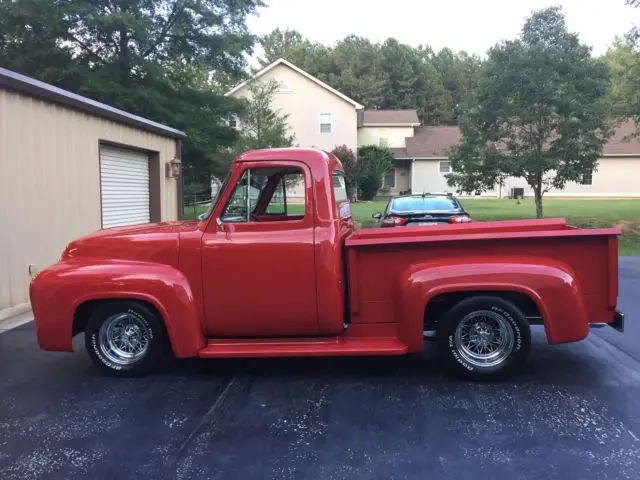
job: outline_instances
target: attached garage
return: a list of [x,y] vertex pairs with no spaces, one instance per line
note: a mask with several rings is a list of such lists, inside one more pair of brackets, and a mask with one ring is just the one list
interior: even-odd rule
[[28,286],[31,278],[38,271],[55,262],[69,241],[99,229],[181,219],[182,215],[181,177],[175,166],[180,161],[183,132],[71,93],[0,67],[0,169],[3,173],[0,177],[0,319],[29,307]]

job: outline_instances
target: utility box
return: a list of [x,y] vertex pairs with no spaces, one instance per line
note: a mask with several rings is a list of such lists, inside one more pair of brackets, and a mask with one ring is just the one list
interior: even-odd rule
[[512,187],[510,191],[510,197],[508,198],[515,199],[523,199],[524,195],[524,188]]

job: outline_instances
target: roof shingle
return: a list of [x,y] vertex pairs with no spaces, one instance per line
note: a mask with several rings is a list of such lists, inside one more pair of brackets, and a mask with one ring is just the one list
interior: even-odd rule
[[414,158],[437,157],[444,157],[447,155],[445,150],[460,143],[461,135],[459,128],[456,126],[424,126],[415,128],[413,137],[406,137],[406,148],[408,156]]
[[372,125],[419,125],[420,123],[415,109],[395,110],[385,110],[365,109],[363,113],[363,126]]
[[[396,158],[418,158],[441,157],[447,156],[446,150],[460,143],[461,139],[461,132],[457,126],[422,126],[414,129],[414,137],[406,137],[406,149],[392,149]],[[603,155],[640,155],[640,138],[625,139],[636,131],[634,120],[626,120],[617,125],[615,131],[603,148]],[[395,150],[399,150],[396,154]]]

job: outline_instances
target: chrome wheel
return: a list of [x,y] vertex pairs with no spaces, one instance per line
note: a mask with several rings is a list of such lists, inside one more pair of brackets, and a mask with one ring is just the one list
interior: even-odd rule
[[152,333],[148,324],[138,317],[127,313],[119,313],[110,316],[104,321],[100,328],[98,337],[100,352],[110,361],[119,365],[130,365],[140,360],[147,352],[151,343]]
[[509,322],[504,316],[489,310],[479,310],[467,314],[459,323],[455,332],[455,345],[457,353],[467,362],[476,367],[494,367],[505,361],[511,353],[514,347],[514,332]]

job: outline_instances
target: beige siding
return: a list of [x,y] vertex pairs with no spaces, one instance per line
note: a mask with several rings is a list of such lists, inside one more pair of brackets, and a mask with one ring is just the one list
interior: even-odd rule
[[405,138],[413,136],[413,127],[362,127],[358,129],[358,146],[371,145],[379,145],[380,138],[386,138],[388,141],[388,148],[406,148]]
[[[640,197],[640,157],[603,157],[599,162],[597,169],[592,173],[592,185],[584,185],[574,182],[568,183],[563,190],[551,189],[545,196],[608,197]],[[523,179],[508,178],[505,182],[505,197],[512,187],[524,187],[525,196],[533,196],[533,191]]]
[[[568,183],[563,190],[552,189],[544,195],[551,197],[640,197],[640,157],[604,157],[599,162],[597,170],[592,173],[592,185],[584,185],[573,182]],[[439,173],[439,164],[441,160],[430,159],[426,160],[415,160],[412,175],[412,188],[414,193],[420,193],[424,191],[438,192],[443,191],[453,191],[453,188],[446,185],[445,173]],[[512,188],[523,188],[525,197],[533,197],[533,191],[523,178],[508,177],[505,181],[503,187],[482,192],[480,196],[495,197],[507,197]]]
[[[290,130],[296,135],[295,144],[300,147],[314,147],[331,151],[335,146],[344,144],[355,151],[357,147],[357,116],[355,106],[344,100],[285,65],[280,64],[262,76],[256,81],[265,82],[272,80],[279,82],[283,81],[289,88],[289,93],[277,93],[273,100],[273,107],[288,115],[288,123]],[[321,113],[330,113],[332,122],[331,133],[320,133],[320,117]],[[249,88],[245,86],[232,94],[238,98],[247,97]]]
[[99,164],[99,145],[101,141],[114,143],[158,153],[160,161],[161,194],[161,217],[164,221],[177,219],[176,180],[166,180],[163,165],[175,156],[175,140],[164,137],[8,91],[0,90],[0,221],[0,309],[28,302],[29,264],[41,269],[56,262],[68,241],[101,228]]
[[446,174],[439,171],[439,165],[442,160],[414,160],[411,181],[412,193],[423,193],[430,192],[435,193],[449,191],[455,190],[447,185],[445,176]]

